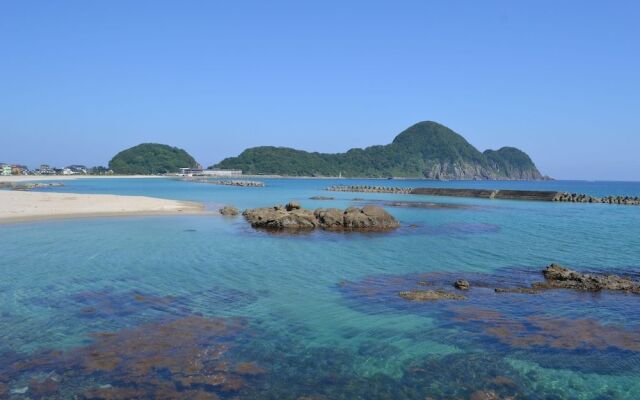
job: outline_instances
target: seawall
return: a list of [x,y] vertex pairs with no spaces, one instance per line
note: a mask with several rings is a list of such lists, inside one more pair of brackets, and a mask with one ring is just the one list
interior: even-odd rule
[[439,196],[460,197],[494,199],[557,202],[588,203],[598,203],[628,205],[640,205],[640,197],[620,196],[607,196],[601,198],[584,194],[580,194],[552,191],[510,190],[472,189],[440,188],[417,188],[378,186],[357,185],[349,186],[332,186],[326,189],[327,191],[345,192],[382,193],[405,194]]

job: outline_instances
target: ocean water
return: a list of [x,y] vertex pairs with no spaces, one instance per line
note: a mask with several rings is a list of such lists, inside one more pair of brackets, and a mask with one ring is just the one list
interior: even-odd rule
[[[541,269],[553,262],[584,271],[640,277],[640,207],[597,204],[568,204],[381,194],[327,192],[322,189],[335,184],[364,184],[421,187],[432,186],[559,190],[596,195],[640,195],[640,182],[443,182],[367,180],[265,179],[265,188],[244,188],[162,179],[91,179],[70,181],[54,191],[140,195],[203,202],[211,211],[226,203],[242,208],[282,204],[295,199],[308,208],[380,204],[402,222],[402,228],[390,233],[337,233],[277,234],[253,230],[241,217],[229,218],[216,215],[78,219],[0,225],[0,398],[113,398],[424,399],[429,398],[640,399],[640,295],[621,293],[582,293],[558,290],[537,294],[496,294],[492,288],[523,286],[542,279]],[[397,296],[400,291],[436,287],[456,292],[450,284],[463,277],[473,284],[466,300],[431,303],[412,303]],[[333,196],[334,201],[309,200],[316,195]]]

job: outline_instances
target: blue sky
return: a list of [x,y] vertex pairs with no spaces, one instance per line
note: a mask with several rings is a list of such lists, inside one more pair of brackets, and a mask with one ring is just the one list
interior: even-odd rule
[[35,165],[104,164],[120,150],[142,142],[161,142],[184,148],[206,165],[237,154],[247,147],[270,144],[332,153],[391,141],[396,134],[417,121],[435,120],[452,128],[481,150],[511,145],[527,151],[543,173],[558,178],[640,180],[640,2],[636,1],[352,1],[292,2],[140,1],[54,1],[0,0],[0,161]]

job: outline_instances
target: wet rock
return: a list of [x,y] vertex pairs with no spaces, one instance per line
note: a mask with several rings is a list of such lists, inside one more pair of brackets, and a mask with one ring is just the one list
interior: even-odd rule
[[8,388],[5,384],[1,383],[0,384],[0,397],[4,397],[8,392]]
[[322,208],[314,210],[314,214],[316,218],[324,229],[333,230],[338,230],[344,228],[344,213],[342,210],[335,208]]
[[307,210],[299,209],[288,211],[282,206],[269,207],[244,210],[243,215],[252,227],[279,230],[283,229],[290,230],[311,230],[316,228],[317,222],[313,213]]
[[535,283],[531,286],[536,289],[562,288],[579,290],[584,291],[597,291],[604,290],[627,291],[640,293],[640,284],[630,279],[614,275],[607,275],[585,274],[563,267],[557,264],[550,264],[543,272],[546,282]]
[[367,205],[360,209],[355,207],[350,207],[346,209],[343,218],[345,228],[357,230],[385,230],[399,228],[399,223],[396,219],[383,209],[377,206]]
[[399,222],[382,208],[374,206],[366,206],[362,208],[351,207],[344,211],[334,208],[323,208],[317,209],[313,212],[299,207],[298,203],[290,204],[286,206],[278,206],[245,210],[243,214],[249,223],[255,228],[261,228],[277,230],[311,230],[317,228],[334,231],[354,230],[359,231],[380,231],[389,230],[399,227]]
[[225,206],[221,208],[220,207],[219,211],[221,215],[228,216],[235,216],[239,214],[239,210],[236,207],[232,206]]
[[415,301],[427,301],[450,300],[465,300],[467,297],[457,294],[448,292],[441,290],[412,290],[410,291],[403,291],[398,293],[399,296],[406,300]]
[[468,281],[464,280],[460,279],[462,280],[458,280],[454,283],[454,287],[457,289],[462,290],[469,290],[470,288],[470,284]]

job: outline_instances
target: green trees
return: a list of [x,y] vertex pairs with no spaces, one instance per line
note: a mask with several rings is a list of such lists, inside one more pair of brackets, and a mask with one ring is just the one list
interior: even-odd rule
[[313,153],[282,147],[258,147],[247,149],[237,157],[228,158],[213,167],[217,168],[240,169],[249,174],[271,174],[295,176],[336,176],[340,174],[346,177],[422,177],[432,179],[542,179],[541,175],[529,157],[518,149],[506,147],[496,151],[491,150],[481,153],[461,136],[443,125],[430,121],[425,121],[414,125],[397,135],[391,144],[373,146],[363,149],[352,149],[344,153],[333,154]]
[[196,168],[198,164],[193,157],[189,155],[186,151],[178,148],[162,144],[148,143],[144,143],[122,151],[112,158],[109,164],[109,169],[113,170],[115,174],[157,174],[178,172],[180,168]]

